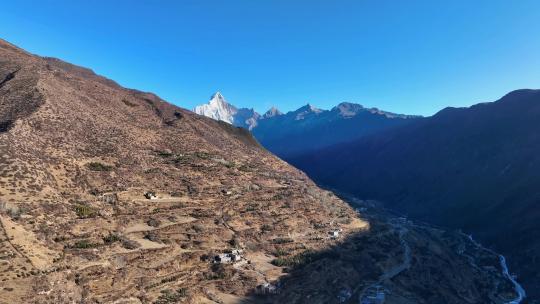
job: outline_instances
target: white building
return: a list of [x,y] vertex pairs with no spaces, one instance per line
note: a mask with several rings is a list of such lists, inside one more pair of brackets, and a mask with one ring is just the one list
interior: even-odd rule
[[338,230],[333,230],[329,232],[330,238],[335,239],[339,238],[340,234],[342,231],[342,229],[336,229]]
[[225,263],[223,264],[231,263],[233,261],[230,255],[226,253],[222,254],[220,254],[214,257],[214,263]]
[[225,263],[223,264],[229,263],[233,263],[241,261],[243,257],[242,258],[241,252],[242,254],[242,250],[236,250],[236,249],[229,252],[223,253],[215,256],[213,262],[216,263]]

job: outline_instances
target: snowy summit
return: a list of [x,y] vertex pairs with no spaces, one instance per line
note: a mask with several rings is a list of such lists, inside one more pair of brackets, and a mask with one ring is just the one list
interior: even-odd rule
[[217,92],[212,95],[210,101],[206,104],[195,107],[194,112],[198,114],[222,121],[251,130],[257,125],[257,120],[259,119],[260,115],[252,109],[244,108],[237,108],[231,104],[229,104],[220,92]]

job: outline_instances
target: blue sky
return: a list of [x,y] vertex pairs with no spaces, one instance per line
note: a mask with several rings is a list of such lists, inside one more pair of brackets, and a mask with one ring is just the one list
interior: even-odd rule
[[322,108],[330,108],[340,102],[349,101],[401,113],[429,115],[447,106],[465,106],[480,102],[491,101],[516,88],[540,88],[540,1],[388,1],[384,0],[272,1],[209,1],[201,0],[187,1],[31,1],[20,0],[3,2],[0,12],[0,37],[37,54],[56,57],[91,68],[125,86],[153,92],[173,103],[188,109],[205,102],[218,89],[232,103],[238,106],[252,107],[261,112],[273,105],[285,111],[294,109],[308,102]]

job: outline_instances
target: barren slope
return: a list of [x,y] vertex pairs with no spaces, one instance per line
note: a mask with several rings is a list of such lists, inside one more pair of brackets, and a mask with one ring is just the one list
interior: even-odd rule
[[[351,208],[331,194],[319,189],[300,172],[261,149],[248,132],[191,113],[164,102],[154,95],[126,89],[85,69],[53,59],[34,56],[0,40],[0,216],[6,233],[2,232],[0,275],[1,303],[61,303],[82,300],[104,302],[130,297],[135,302],[155,301],[166,296],[161,290],[170,289],[174,293],[180,288],[187,288],[188,300],[196,302],[222,292],[242,296],[259,284],[277,279],[282,269],[268,264],[277,242],[301,242],[303,247],[288,252],[326,246],[328,229],[341,227],[347,232],[365,227],[365,222],[350,228],[343,226],[355,216]],[[244,264],[219,266],[211,264],[212,256],[234,248],[244,249]],[[159,199],[148,200],[143,195],[147,191],[154,191]],[[248,257],[261,263],[247,264]],[[323,240],[311,240],[318,236]]]

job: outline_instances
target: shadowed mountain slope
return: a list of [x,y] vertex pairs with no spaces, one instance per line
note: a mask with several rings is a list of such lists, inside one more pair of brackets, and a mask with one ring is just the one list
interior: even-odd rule
[[310,176],[322,184],[366,198],[384,201],[388,206],[429,222],[463,229],[508,255],[510,264],[534,296],[538,297],[540,288],[540,132],[540,90],[518,90],[508,94],[496,102],[479,104],[468,108],[446,108],[432,117],[421,119],[411,124],[356,141],[291,159],[291,163],[308,172]]
[[280,115],[276,115],[268,119],[261,119],[256,127],[251,131],[261,144],[280,157],[286,159],[301,154],[337,144],[352,141],[368,135],[376,133],[386,129],[407,124],[419,117],[403,115],[386,112],[373,108],[369,109],[355,103],[342,103],[330,110],[324,110],[318,109],[308,104],[294,111]]

